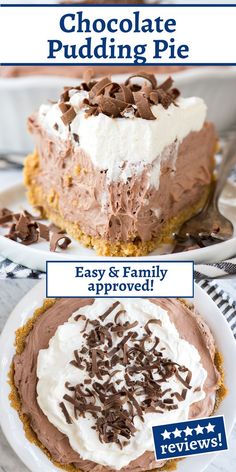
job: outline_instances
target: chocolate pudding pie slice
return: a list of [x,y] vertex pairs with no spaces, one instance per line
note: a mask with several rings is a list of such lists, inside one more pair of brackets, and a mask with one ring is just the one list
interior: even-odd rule
[[143,73],[129,77],[124,84],[115,83],[109,77],[96,81],[89,78],[78,87],[65,89],[58,103],[42,105],[37,113],[29,118],[29,128],[35,140],[36,150],[25,161],[25,182],[30,203],[42,207],[46,217],[86,246],[95,248],[98,255],[117,256],[136,256],[145,255],[171,239],[170,235],[187,219],[197,212],[203,205],[208,194],[214,167],[214,156],[216,149],[216,133],[213,125],[205,121],[207,108],[203,100],[195,97],[182,98],[170,78],[159,84],[154,75]]
[[149,300],[145,299],[120,300],[114,299],[61,299],[56,301],[46,301],[44,305],[24,327],[18,330],[16,338],[17,353],[14,358],[11,376],[12,393],[10,397],[12,404],[18,411],[28,439],[38,445],[56,465],[69,471],[94,472],[142,472],[157,469],[174,470],[177,461],[155,461],[152,437],[152,426],[211,415],[225,394],[221,357],[217,353],[214,339],[208,327],[195,310],[178,299]]

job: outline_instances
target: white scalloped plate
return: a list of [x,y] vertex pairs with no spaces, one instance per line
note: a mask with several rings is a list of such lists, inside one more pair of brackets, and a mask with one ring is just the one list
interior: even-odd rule
[[[7,378],[11,362],[15,351],[14,346],[15,332],[18,328],[26,323],[37,307],[41,306],[45,295],[45,283],[42,281],[33,288],[20,302],[13,311],[8,320],[2,333],[0,340],[0,350],[1,354],[0,365],[0,424],[7,439],[11,446],[19,457],[32,472],[57,472],[60,470],[54,466],[42,452],[41,450],[29,442],[25,437],[22,424],[15,410],[11,408],[8,397],[10,389]],[[236,359],[236,344],[228,324],[221,312],[213,301],[199,286],[195,285],[195,297],[194,302],[198,311],[204,318],[211,329],[214,335],[218,349],[224,356],[225,383],[229,392],[227,396],[223,401],[218,409],[217,414],[224,415],[227,434],[229,436],[234,424],[236,417],[236,378],[234,370],[232,368],[232,359]],[[177,472],[202,472],[217,455],[214,453],[187,458],[179,463]]]

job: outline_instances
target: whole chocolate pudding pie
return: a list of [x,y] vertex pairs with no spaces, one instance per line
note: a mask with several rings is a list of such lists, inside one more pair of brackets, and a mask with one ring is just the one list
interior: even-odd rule
[[66,88],[57,103],[42,105],[37,113],[29,118],[29,129],[35,139],[36,151],[25,160],[25,182],[30,203],[41,207],[46,217],[86,246],[95,248],[98,255],[115,256],[136,256],[145,255],[171,239],[170,235],[186,220],[201,209],[208,195],[213,173],[217,139],[213,124],[206,122],[207,107],[202,99],[194,97],[183,99],[170,78],[159,84],[154,76],[144,72],[130,77],[122,84],[114,83],[109,77],[96,81],[89,77],[76,88]]
[[223,384],[222,361],[209,328],[194,308],[177,299],[126,299],[58,299],[57,301],[47,300],[44,305],[24,327],[19,329],[16,336],[16,350],[11,373],[11,403],[18,411],[28,439],[38,445],[56,465],[69,471],[94,472],[141,472],[153,470],[175,470],[176,461],[155,461],[152,437],[152,426],[212,415],[226,392]]

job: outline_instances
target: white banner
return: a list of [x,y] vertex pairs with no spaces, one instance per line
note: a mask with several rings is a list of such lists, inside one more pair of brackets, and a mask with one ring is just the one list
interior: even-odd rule
[[0,61],[1,65],[16,64],[63,64],[67,65],[126,64],[146,65],[151,64],[179,64],[183,65],[204,64],[236,64],[235,35],[236,13],[236,5],[188,5],[169,5],[123,6],[89,5],[85,6],[52,4],[48,5],[11,5],[4,3],[0,9]]
[[53,298],[60,297],[78,297],[82,298],[93,297],[116,297],[129,298],[146,297],[150,298],[165,297],[173,297],[190,298],[194,296],[194,266],[193,262],[187,261],[178,261],[168,262],[148,260],[142,261],[123,261],[47,261],[47,290],[46,288],[47,297]]

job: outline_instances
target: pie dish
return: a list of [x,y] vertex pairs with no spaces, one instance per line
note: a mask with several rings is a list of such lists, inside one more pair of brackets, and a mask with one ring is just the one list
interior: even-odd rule
[[140,300],[59,299],[46,301],[42,308],[36,310],[34,316],[16,332],[16,350],[10,375],[11,392],[10,396],[11,404],[19,413],[27,438],[42,449],[56,465],[70,471],[92,471],[112,472],[119,469],[123,472],[154,470],[175,470],[176,460],[165,463],[155,461],[151,436],[151,425],[209,416],[218,408],[226,393],[221,356],[218,350],[212,333],[195,308],[178,299]]
[[78,87],[66,88],[57,103],[42,105],[37,113],[29,118],[29,127],[36,145],[34,153],[28,156],[25,163],[25,184],[28,190],[29,203],[42,208],[46,217],[86,246],[94,248],[99,256],[145,256],[163,243],[170,242],[170,236],[182,223],[202,207],[207,197],[212,179],[217,141],[214,125],[206,121],[207,108],[203,100],[196,97],[182,98],[170,78],[159,84],[154,75],[143,72],[130,77],[121,85],[106,78],[97,81],[89,76]]

